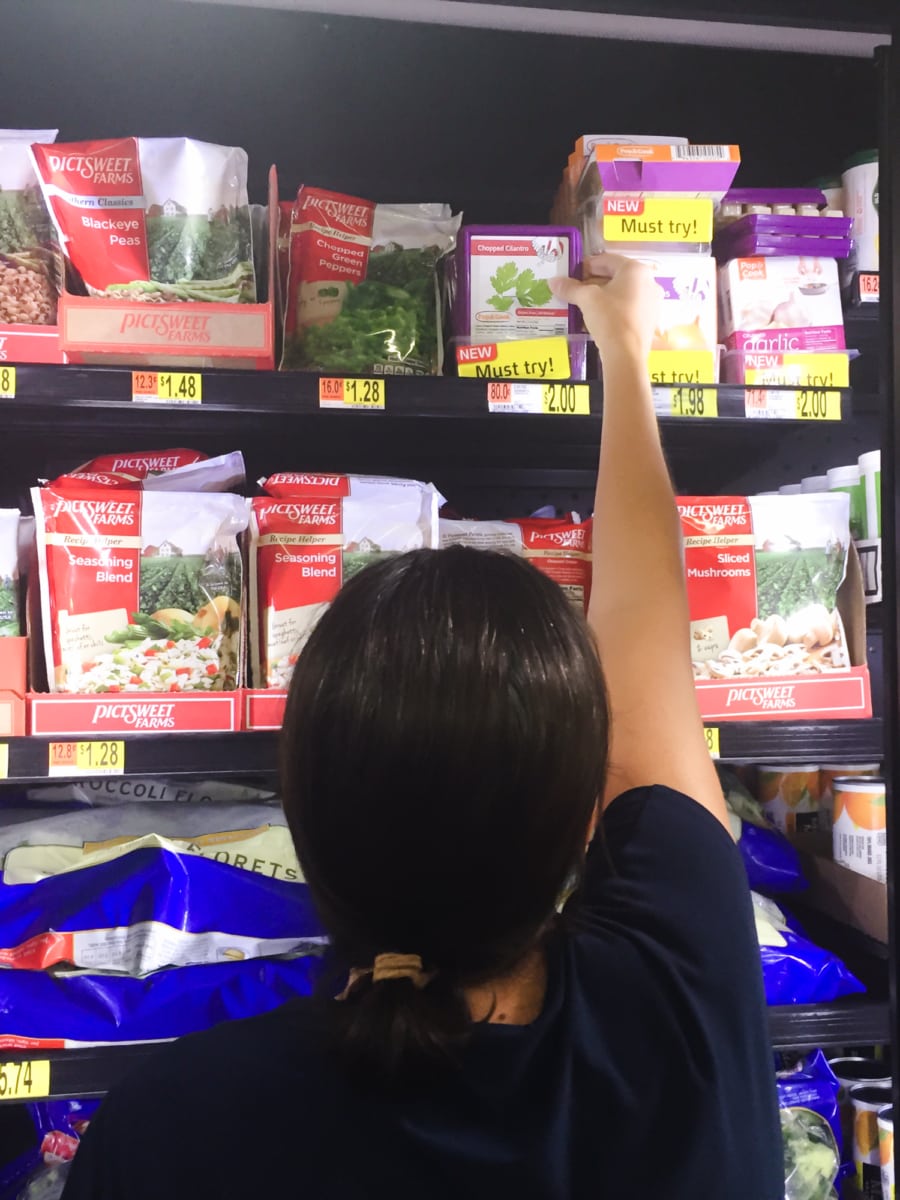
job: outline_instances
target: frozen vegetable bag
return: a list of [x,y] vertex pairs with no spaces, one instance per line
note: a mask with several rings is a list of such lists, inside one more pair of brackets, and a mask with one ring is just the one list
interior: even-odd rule
[[721,497],[678,497],[685,548],[685,562],[691,622],[691,644],[695,678],[718,679],[745,676],[814,674],[850,669],[844,627],[837,609],[837,591],[845,576],[849,543],[849,496],[837,492],[791,496]]
[[234,495],[85,489],[69,492],[52,487],[32,489],[36,521],[43,629],[49,683],[52,691],[97,693],[139,691],[166,692],[229,690],[238,686],[242,611],[242,570],[237,538],[248,522],[248,501]]
[[250,571],[251,608],[256,624],[252,639],[253,675],[256,686],[286,687],[299,653],[320,616],[346,580],[382,556],[416,549],[437,547],[439,494],[432,485],[409,480],[375,477],[286,473],[270,477],[263,486],[270,495],[252,501]]
[[572,603],[586,612],[590,597],[592,548],[592,520],[579,523],[569,518],[552,518],[533,517],[501,521],[439,520],[440,548],[460,545],[509,553],[526,558],[539,570],[557,583]]
[[126,138],[76,143],[33,144],[30,149],[41,186],[65,253],[78,271],[90,294],[151,301],[192,301],[253,302],[256,294],[247,185],[247,156],[245,150],[181,138]]
[[61,280],[61,258],[52,225],[40,189],[29,150],[29,144],[36,139],[52,143],[57,130],[0,130],[0,323],[45,325],[54,323]]
[[442,359],[439,277],[440,261],[453,250],[461,219],[439,205],[377,205],[369,201],[304,186],[299,190],[292,214],[282,368],[373,374],[431,375],[440,373]]

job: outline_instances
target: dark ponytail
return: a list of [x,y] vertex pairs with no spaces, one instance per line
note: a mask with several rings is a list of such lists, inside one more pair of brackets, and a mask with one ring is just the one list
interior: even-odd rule
[[[407,1079],[455,1061],[472,1028],[465,990],[512,973],[546,928],[567,880],[583,859],[591,816],[605,781],[608,719],[603,677],[588,628],[557,585],[517,557],[456,547],[445,551],[417,551],[378,562],[349,581],[319,622],[301,656],[292,681],[281,743],[282,799],[306,880],[332,942],[326,1004],[328,1025],[344,1062],[372,1079]],[[342,1000],[335,1000],[352,968],[365,973],[386,951],[419,956],[430,979],[420,988],[410,978],[380,979],[361,974]]]
[[464,992],[444,975],[437,974],[422,988],[417,988],[409,978],[375,981],[368,975],[358,980],[343,1000],[332,1005],[329,1021],[340,1055],[350,1069],[365,1077],[407,1081],[425,1071],[453,1065],[472,1025]]

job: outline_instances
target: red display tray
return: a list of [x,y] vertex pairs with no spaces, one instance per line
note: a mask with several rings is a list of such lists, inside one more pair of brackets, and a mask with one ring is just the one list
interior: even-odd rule
[[9,324],[0,324],[0,365],[21,363],[62,364],[68,361],[61,344],[59,327]]
[[28,728],[31,735],[55,736],[130,735],[142,733],[176,733],[235,732],[241,728],[241,693],[236,691],[174,695],[170,693],[108,693],[97,695],[53,694],[28,694]]
[[739,677],[726,680],[699,680],[695,683],[701,715],[705,722],[715,721],[832,720],[868,718],[872,716],[871,684],[868,668],[862,665],[846,671],[827,675],[804,676]]
[[243,692],[244,701],[243,705],[244,725],[245,730],[279,730],[283,722],[287,696],[287,692],[273,689],[248,689]]

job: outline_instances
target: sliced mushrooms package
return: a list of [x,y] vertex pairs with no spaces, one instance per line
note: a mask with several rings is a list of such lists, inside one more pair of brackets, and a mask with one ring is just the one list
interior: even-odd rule
[[678,504],[684,539],[694,673],[697,679],[820,674],[845,671],[852,667],[844,626],[837,606],[837,595],[846,573],[850,542],[848,495],[835,492],[786,496],[679,497]]

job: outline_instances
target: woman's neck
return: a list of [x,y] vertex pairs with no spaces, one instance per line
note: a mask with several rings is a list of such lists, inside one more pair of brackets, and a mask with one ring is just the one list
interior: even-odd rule
[[466,989],[466,996],[473,1022],[483,1022],[512,1025],[528,1025],[537,1019],[543,1008],[547,984],[546,955],[543,946],[535,946],[511,972],[493,981]]

